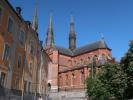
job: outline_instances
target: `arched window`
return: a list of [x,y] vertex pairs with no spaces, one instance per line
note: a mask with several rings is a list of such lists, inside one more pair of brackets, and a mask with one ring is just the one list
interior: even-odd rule
[[32,75],[32,69],[33,65],[32,67],[32,62],[30,62],[29,68]]
[[19,53],[18,55],[18,60],[17,64],[18,68],[18,79],[20,79],[20,75],[21,76],[20,74],[21,64],[21,57]]
[[72,74],[72,85],[74,85],[75,78],[75,74],[73,72]]
[[76,59],[74,62],[75,67],[77,64]]
[[93,63],[93,66],[96,66],[97,60],[97,56],[96,54],[93,58],[93,62],[92,60]]
[[80,78],[81,84],[84,84],[85,79],[84,75],[84,71],[82,71],[80,72],[80,76],[81,80]]
[[80,64],[83,64],[83,59],[80,59]]
[[67,87],[68,84],[68,75],[66,73],[66,80],[65,81]]
[[30,50],[30,52],[33,56],[34,50],[34,43],[35,42],[31,41]]
[[48,91],[52,90],[51,89],[51,85],[52,84],[48,83]]

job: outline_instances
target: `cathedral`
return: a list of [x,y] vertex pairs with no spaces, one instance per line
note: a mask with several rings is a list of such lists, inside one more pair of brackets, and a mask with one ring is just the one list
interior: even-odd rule
[[76,33],[74,29],[74,21],[72,16],[70,19],[70,27],[68,43],[69,43],[69,47],[67,48],[55,45],[54,41],[54,37],[53,26],[52,18],[50,15],[50,19],[46,36],[46,39],[44,45],[44,49],[48,55],[51,60],[51,61],[48,66],[48,86],[49,86],[51,91],[53,92],[62,91],[66,91],[83,90],[86,88],[85,83],[85,81],[89,75],[91,71],[92,67],[96,67],[97,70],[99,70],[100,66],[106,62],[108,61],[112,61],[113,60],[111,50],[108,46],[103,38],[98,41],[93,42],[83,46],[76,48]]

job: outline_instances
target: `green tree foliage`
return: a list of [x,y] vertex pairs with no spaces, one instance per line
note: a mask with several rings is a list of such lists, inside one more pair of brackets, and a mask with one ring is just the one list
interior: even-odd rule
[[130,42],[129,46],[130,46],[128,51],[125,55],[121,60],[121,65],[124,71],[127,75],[127,89],[125,91],[125,96],[129,99],[133,98],[133,40],[131,41]]
[[114,97],[121,100],[123,98],[123,94],[126,87],[126,76],[123,71],[120,65],[118,64],[114,64],[108,63],[106,64],[102,67],[100,72],[96,75],[94,76],[96,77],[91,77],[91,74],[90,76],[87,80],[86,83],[87,81],[87,95],[93,99],[91,100],[108,100]]

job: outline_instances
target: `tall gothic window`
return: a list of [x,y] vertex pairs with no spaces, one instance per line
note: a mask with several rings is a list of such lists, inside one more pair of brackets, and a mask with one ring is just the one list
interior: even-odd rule
[[7,44],[5,44],[4,51],[3,59],[6,60],[8,60],[9,56],[9,45]]
[[74,85],[75,79],[75,75],[76,74],[72,73],[72,85]]
[[1,72],[0,82],[0,86],[4,86],[6,74],[3,72]]
[[20,75],[21,63],[21,57],[22,56],[18,55],[18,79],[20,79]]
[[13,33],[13,19],[10,17],[9,16],[8,23],[8,32]]
[[34,50],[34,44],[32,40],[30,47],[30,52],[33,56]]
[[81,74],[80,76],[81,80],[80,78],[81,81],[81,84],[84,84],[85,80],[84,76],[84,72],[82,71],[79,73]]
[[15,89],[19,89],[19,80],[20,79],[16,78],[15,83]]
[[29,82],[28,87],[28,92],[31,92],[31,82]]
[[66,85],[67,87],[68,85],[68,75],[66,75],[66,81],[65,79]]
[[82,66],[83,62],[83,59],[80,59],[80,63]]
[[24,46],[24,33],[25,32],[21,31],[20,36],[20,42],[21,46]]
[[24,81],[24,90],[26,93],[27,85],[27,81]]
[[30,61],[30,71],[32,75],[32,63]]
[[18,59],[18,69],[22,68],[21,67],[21,56],[19,54]]
[[74,63],[75,67],[77,64],[77,62],[75,60]]
[[0,5],[0,24],[2,20],[2,7]]
[[96,54],[93,58],[93,66],[95,67],[97,62],[97,58]]

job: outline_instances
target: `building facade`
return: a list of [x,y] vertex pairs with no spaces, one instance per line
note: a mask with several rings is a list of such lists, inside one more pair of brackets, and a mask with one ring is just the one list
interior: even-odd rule
[[76,48],[76,33],[74,29],[74,22],[73,17],[71,17],[70,24],[70,29],[68,43],[69,43],[69,47],[67,48],[55,45],[54,40],[54,35],[52,21],[52,17],[50,17],[50,20],[48,28],[47,35],[44,47],[44,49],[50,57],[51,61],[49,64],[48,77],[48,84],[51,89],[51,91],[67,91],[80,90],[84,90],[85,88],[85,81],[89,75],[91,71],[92,67],[96,67],[97,70],[99,70],[99,67],[103,64],[108,61],[110,61],[114,58],[112,58],[111,50],[107,45],[104,39],[103,38],[98,41],[86,45],[78,48]]
[[48,56],[43,49],[42,44],[42,43],[39,39],[37,30],[38,28],[38,24],[37,7],[35,7],[34,15],[33,18],[32,23],[29,21],[25,21],[22,16],[21,13],[21,9],[20,7],[16,7],[16,11],[12,6],[8,1],[9,0],[0,0],[0,87],[2,88],[6,88],[8,89],[21,91],[22,95],[24,93],[34,93],[45,94],[47,90],[47,69],[48,63],[50,60]]

